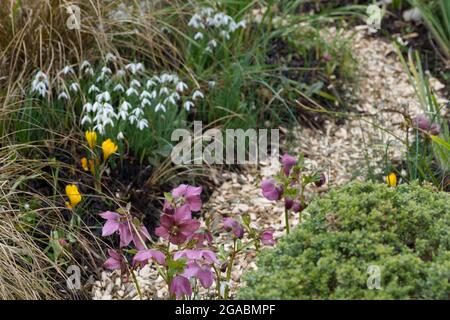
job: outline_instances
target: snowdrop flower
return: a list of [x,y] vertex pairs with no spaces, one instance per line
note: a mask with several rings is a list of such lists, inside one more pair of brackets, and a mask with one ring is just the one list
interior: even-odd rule
[[144,67],[142,63],[131,63],[125,66],[127,67],[124,67],[128,70],[130,70],[133,75],[140,71],[144,71]]
[[106,61],[109,62],[111,61],[114,62],[118,59],[117,58],[114,54],[110,53],[109,52],[106,56]]
[[127,96],[131,96],[133,94],[137,96],[139,95],[136,89],[132,87],[130,87],[126,92]]
[[216,82],[214,81],[209,81],[208,83],[209,87],[214,88],[216,86]]
[[68,94],[64,91],[62,91],[58,96],[58,100],[65,99],[65,100],[69,100],[69,98]]
[[98,83],[104,80],[105,78],[105,77],[104,73],[102,73],[97,77],[96,82]]
[[102,67],[101,71],[102,75],[111,74],[112,74],[112,73],[111,69],[105,66],[103,67]]
[[102,110],[103,106],[98,102],[96,101],[92,106],[92,111],[95,112],[98,110]]
[[155,108],[155,112],[156,112],[160,110],[164,110],[162,111],[166,112],[166,108],[162,103],[158,103]]
[[93,92],[100,92],[99,88],[93,84],[93,86],[92,84],[88,90],[88,92],[89,94]]
[[35,77],[32,82],[32,92],[36,92],[41,96],[45,98],[47,96],[49,83],[48,82],[48,76],[41,71],[38,71],[35,76]]
[[203,99],[204,97],[203,93],[198,90],[196,90],[193,95],[192,97],[194,101],[195,100],[198,98]]
[[213,39],[208,42],[208,46],[213,48],[217,47],[217,41],[214,39]]
[[194,107],[194,103],[191,101],[187,100],[184,104],[184,108],[188,111],[189,111],[191,107]]
[[201,32],[197,32],[194,36],[194,40],[198,41],[199,40],[203,39],[203,34]]
[[89,103],[84,104],[83,109],[84,112],[90,112],[94,109],[93,108],[92,104],[88,102]]
[[131,87],[135,87],[140,88],[141,86],[141,84],[138,80],[134,79],[130,82],[130,85]]
[[124,139],[124,135],[123,132],[119,132],[117,136],[117,140],[123,140]]
[[82,119],[81,121],[81,125],[85,125],[83,124],[88,123],[91,124],[92,123],[92,119],[87,115],[85,115]]
[[120,84],[118,84],[114,87],[113,91],[118,92],[123,92],[125,91],[124,87]]
[[137,117],[133,115],[131,115],[128,117],[128,122],[129,120],[130,124],[134,124],[132,123],[137,122]]
[[71,91],[77,93],[80,88],[78,83],[75,82],[73,83],[69,86],[69,88]]
[[143,99],[150,99],[152,98],[149,92],[145,90],[141,93],[140,97],[141,101]]
[[93,76],[94,74],[94,69],[91,67],[90,67],[85,70],[85,74],[88,75]]
[[151,79],[149,79],[146,83],[146,88],[149,89],[157,84]]
[[176,87],[176,89],[177,91],[182,92],[189,87],[185,84],[186,83],[179,81]]
[[145,119],[141,119],[138,123],[137,127],[142,131],[143,129],[148,127],[148,121]]
[[167,94],[165,95],[169,95],[169,91],[167,87],[162,87],[159,92],[160,95]]
[[131,104],[126,101],[123,101],[123,102],[120,107],[121,110],[125,110],[126,112],[130,107],[131,109]]
[[229,40],[230,38],[230,36],[228,32],[224,30],[223,30],[219,32],[221,33],[220,34],[224,39]]
[[67,75],[69,73],[74,73],[74,69],[70,66],[65,66],[61,71],[62,74]]
[[133,114],[138,118],[139,118],[139,116],[144,114],[144,111],[140,108],[136,108],[133,110]]
[[99,133],[99,134],[103,134],[104,132],[104,130],[103,125],[99,124],[96,124],[93,129],[95,131]]
[[117,77],[121,78],[121,77],[125,76],[126,73],[125,70],[121,69],[116,72]]
[[111,97],[109,92],[107,91],[104,92],[96,96],[96,100],[101,103],[102,102],[107,102],[111,100]]
[[151,102],[146,98],[144,98],[141,102],[141,105],[144,109],[147,105],[151,105]]
[[83,61],[80,67],[81,71],[82,70],[86,68],[91,67],[91,63],[90,65],[89,61],[85,60],[86,61]]

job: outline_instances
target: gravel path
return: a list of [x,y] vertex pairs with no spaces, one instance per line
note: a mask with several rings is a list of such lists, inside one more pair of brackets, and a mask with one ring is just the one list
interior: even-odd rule
[[[399,137],[404,137],[404,132],[401,127],[403,117],[392,109],[415,116],[421,112],[405,72],[396,55],[394,45],[372,37],[367,37],[364,29],[356,29],[346,34],[355,36],[352,43],[354,56],[359,61],[358,86],[347,88],[347,95],[358,97],[359,101],[354,107],[359,111],[360,116],[350,117],[340,125],[328,120],[322,130],[299,128],[294,129],[295,143],[289,148],[289,153],[303,152],[307,156],[306,163],[312,169],[325,170],[329,183],[318,192],[325,192],[329,186],[341,185],[353,179],[364,179],[369,164],[375,169],[375,173],[380,173],[383,158],[386,152],[387,142],[391,146],[387,152],[392,162],[401,161],[404,150],[403,146],[384,130],[379,129],[377,125],[386,128]],[[283,234],[284,226],[283,206],[265,200],[260,193],[260,180],[271,176],[279,170],[279,163],[262,164],[259,168],[247,167],[244,173],[226,173],[223,177],[227,180],[213,192],[209,202],[205,204],[203,211],[204,216],[210,216],[216,221],[220,221],[223,216],[235,216],[245,212],[249,213],[253,224],[263,228],[271,228],[275,230],[275,237],[279,237]],[[93,299],[139,299],[136,288],[132,282],[124,282],[117,271],[111,272],[103,271],[100,280],[96,281],[92,290]],[[148,266],[135,273],[144,299],[167,299],[167,292],[161,278],[153,267]],[[250,251],[239,256],[232,275],[231,292],[234,293],[240,282],[243,271],[255,268],[255,252]],[[231,245],[231,241],[225,233],[219,233],[215,236],[223,238],[227,246]],[[438,91],[444,88],[437,80],[432,80],[433,87]],[[291,225],[298,224],[298,215],[291,216]],[[207,293],[202,293],[201,298],[214,298]]]

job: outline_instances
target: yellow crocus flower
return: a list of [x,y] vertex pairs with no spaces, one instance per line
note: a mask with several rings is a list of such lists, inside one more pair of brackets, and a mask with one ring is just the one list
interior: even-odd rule
[[81,164],[82,168],[86,171],[89,171],[88,161],[86,157],[83,157],[81,160]]
[[65,190],[67,195],[69,199],[69,202],[66,202],[66,206],[70,209],[74,208],[79,202],[81,202],[82,197],[76,185],[72,184],[70,184],[66,186]]
[[111,154],[115,153],[118,149],[118,146],[110,139],[108,139],[102,143],[103,159],[105,161],[109,158]]
[[387,176],[386,177],[386,181],[389,186],[393,187],[397,186],[397,177],[395,173],[393,172],[392,172]]
[[97,141],[97,135],[95,131],[86,131],[85,136],[89,146],[92,150],[95,146]]

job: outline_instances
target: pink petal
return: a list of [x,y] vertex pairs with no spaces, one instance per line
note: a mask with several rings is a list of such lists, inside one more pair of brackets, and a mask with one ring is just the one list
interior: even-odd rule
[[100,214],[101,217],[107,220],[119,220],[121,216],[119,213],[108,211],[107,211]]
[[214,278],[212,273],[210,267],[204,267],[199,269],[197,273],[197,277],[200,281],[201,285],[205,288],[210,288],[213,283]]
[[181,207],[176,209],[174,216],[174,221],[177,223],[182,222],[182,221],[191,219],[191,213],[189,205],[186,204]]
[[189,185],[182,184],[172,190],[172,195],[174,198],[178,198],[183,197],[186,193],[188,186]]
[[114,233],[118,230],[120,225],[117,221],[111,220],[107,220],[102,229],[102,236],[105,237],[110,235]]

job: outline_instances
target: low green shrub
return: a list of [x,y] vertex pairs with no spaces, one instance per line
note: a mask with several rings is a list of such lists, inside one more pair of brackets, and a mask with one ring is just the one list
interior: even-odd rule
[[[342,188],[334,190],[323,198],[313,201],[306,211],[310,216],[303,225],[281,240],[275,249],[263,251],[259,259],[257,272],[251,272],[245,276],[246,284],[238,293],[239,299],[450,299],[450,198],[447,193],[437,192],[428,187],[421,187],[416,183],[391,188],[384,185],[369,183],[352,183]],[[369,284],[373,284],[369,266],[378,266],[380,271],[380,289],[369,289]]]

